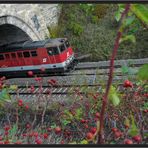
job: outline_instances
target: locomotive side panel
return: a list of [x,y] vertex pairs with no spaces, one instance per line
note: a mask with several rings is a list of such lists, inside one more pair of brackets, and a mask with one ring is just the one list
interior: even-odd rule
[[25,65],[25,61],[23,56],[23,52],[21,51],[19,52],[17,52],[18,62],[18,66],[20,66]]
[[9,63],[5,63],[5,55],[4,54],[0,54],[0,68],[6,67],[10,64]]
[[35,49],[30,51],[32,63],[32,65],[39,65],[40,63],[40,54],[38,49]]

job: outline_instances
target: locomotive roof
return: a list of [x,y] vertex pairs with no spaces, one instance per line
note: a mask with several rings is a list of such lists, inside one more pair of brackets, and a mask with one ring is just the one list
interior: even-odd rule
[[53,47],[61,45],[63,42],[63,40],[66,40],[66,38],[57,38],[55,39],[48,39],[40,41],[26,41],[22,43],[23,42],[18,43],[14,43],[9,45],[1,46],[0,49],[0,53],[5,52],[12,52],[14,49],[14,51],[18,50],[22,50],[23,48],[23,50],[27,49],[25,50],[31,49],[35,49],[41,47]]

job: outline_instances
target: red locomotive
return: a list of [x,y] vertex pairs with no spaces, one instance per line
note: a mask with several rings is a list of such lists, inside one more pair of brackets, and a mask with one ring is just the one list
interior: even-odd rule
[[36,74],[40,73],[42,68],[44,68],[46,73],[63,73],[74,67],[77,62],[73,51],[67,39],[65,38],[58,38],[54,39],[49,39],[41,41],[37,41],[31,42],[33,41],[25,41],[27,42],[13,44],[1,47],[0,52],[0,76],[11,76],[13,75],[18,76],[24,74],[26,75],[28,71],[32,71]]

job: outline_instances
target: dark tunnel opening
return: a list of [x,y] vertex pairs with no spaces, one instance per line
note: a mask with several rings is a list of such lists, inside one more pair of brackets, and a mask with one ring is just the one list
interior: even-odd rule
[[3,24],[5,25],[0,25],[0,46],[1,46],[13,43],[22,42],[29,40],[31,40],[31,38],[22,30],[16,26],[9,24]]

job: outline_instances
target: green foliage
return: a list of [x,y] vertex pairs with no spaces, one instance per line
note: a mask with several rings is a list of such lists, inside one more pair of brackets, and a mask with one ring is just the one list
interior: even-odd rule
[[49,27],[48,25],[48,29],[50,37],[51,38],[56,38],[59,31],[59,27],[57,26],[51,26]]
[[115,18],[117,22],[120,20],[122,12],[123,12],[125,8],[125,4],[118,4],[118,11],[115,12]]
[[118,106],[120,102],[120,100],[117,94],[115,87],[111,86],[109,94],[109,99],[114,106]]
[[15,135],[18,131],[18,128],[16,124],[13,124],[12,128],[9,130],[9,135],[11,138],[15,136]]
[[3,88],[1,92],[0,93],[0,105],[3,106],[5,102],[11,102],[11,99],[9,94],[7,88]]
[[121,43],[125,41],[131,41],[133,43],[137,42],[136,41],[136,39],[134,35],[127,35],[125,36],[120,39],[120,43]]
[[128,66],[122,66],[121,69],[123,74],[124,74],[128,73],[129,69]]
[[142,108],[144,110],[148,110],[148,102],[145,102]]
[[127,26],[131,25],[134,21],[135,20],[135,16],[131,15],[133,16],[128,16],[125,21],[125,25]]
[[74,35],[79,36],[80,36],[83,31],[83,27],[78,23],[73,23],[75,22],[69,24],[71,25],[67,28],[71,30],[72,30]]
[[[53,26],[49,28],[50,35],[52,38],[57,37],[67,37],[69,40],[74,50],[78,48],[80,55],[87,54],[91,54],[90,58],[86,60],[92,61],[107,60],[110,56],[113,45],[118,27],[118,23],[114,17],[115,12],[119,9],[120,15],[124,8],[125,4],[115,5],[117,4],[112,5],[104,4],[63,4],[61,10],[59,19],[58,26]],[[148,35],[148,32],[142,27],[140,22],[132,12],[130,12],[125,22],[126,29],[124,35],[125,36],[133,35],[136,38],[133,37],[130,39],[123,42],[120,46],[118,52],[117,59],[136,58],[144,58],[148,56],[145,53],[147,49],[148,45],[147,39]],[[134,44],[130,41],[136,41]]]
[[88,144],[88,141],[87,140],[84,140],[80,141],[80,144]]
[[129,126],[130,126],[130,121],[127,117],[124,122],[124,125]]
[[65,126],[70,123],[71,123],[71,121],[64,119],[66,120],[62,120],[62,124]]
[[16,85],[10,85],[9,90],[17,90],[18,88],[18,86]]
[[78,120],[80,120],[83,114],[83,109],[82,108],[78,108],[76,111],[75,119],[76,118]]
[[148,64],[144,64],[139,70],[137,76],[138,74],[138,78],[141,80],[148,80]]
[[90,15],[91,13],[91,11],[92,13],[94,9],[94,5],[92,4],[80,4],[79,7],[87,14],[85,15]]
[[131,128],[130,128],[128,133],[129,133],[130,136],[133,136],[138,135],[139,131],[137,127],[135,122],[134,117],[135,116],[131,115]]
[[148,26],[148,8],[146,7],[142,4],[133,4],[131,8],[132,11],[144,24]]

